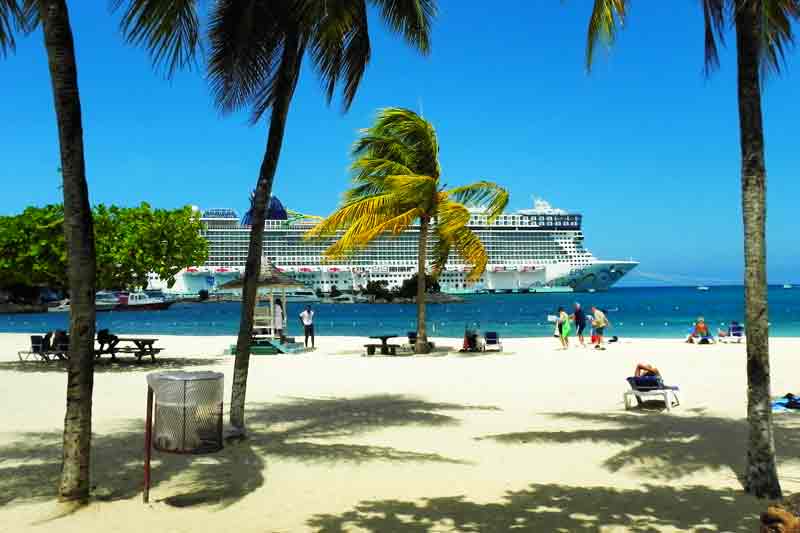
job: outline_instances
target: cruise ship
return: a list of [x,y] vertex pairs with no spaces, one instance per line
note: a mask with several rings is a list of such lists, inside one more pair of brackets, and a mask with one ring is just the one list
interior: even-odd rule
[[[535,200],[533,208],[501,215],[490,223],[482,210],[472,210],[469,227],[479,236],[489,255],[488,267],[478,281],[467,282],[470,265],[452,253],[439,279],[442,291],[447,293],[597,291],[606,290],[636,266],[638,262],[597,260],[583,245],[582,215],[554,208],[542,200]],[[286,210],[277,198],[273,197],[270,202],[264,229],[264,257],[280,270],[315,291],[330,292],[334,286],[340,291],[358,290],[370,281],[385,281],[390,288],[398,286],[417,271],[418,227],[413,226],[400,235],[379,237],[363,250],[345,259],[330,261],[324,258],[323,252],[332,243],[332,239],[306,240],[303,235],[320,219]],[[241,219],[233,209],[209,209],[201,212],[202,234],[209,242],[209,254],[206,264],[185,269],[177,277],[175,285],[169,289],[153,274],[149,287],[185,294],[206,290],[212,293],[222,284],[244,274],[250,228],[248,215]]]

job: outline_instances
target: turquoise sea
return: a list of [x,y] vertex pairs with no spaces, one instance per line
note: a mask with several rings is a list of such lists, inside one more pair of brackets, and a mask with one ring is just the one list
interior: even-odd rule
[[[520,294],[468,295],[464,304],[428,305],[429,335],[461,337],[466,324],[477,322],[482,330],[495,330],[505,337],[548,336],[554,328],[546,319],[561,305],[569,309],[576,300],[585,308],[594,305],[607,310],[612,327],[608,334],[624,337],[645,337],[676,338],[686,334],[697,316],[703,315],[714,331],[732,320],[743,321],[743,288],[714,286],[707,293],[683,287],[615,288],[603,293]],[[206,304],[177,304],[164,311],[116,312],[97,313],[97,326],[118,333],[167,335],[235,335],[238,328],[240,303],[210,303]],[[403,334],[415,328],[415,305],[315,304],[317,335]],[[800,288],[784,289],[778,286],[769,289],[771,336],[800,336]],[[68,313],[0,315],[0,332],[40,332],[67,328]],[[289,303],[288,317],[297,316],[305,304]],[[289,335],[302,333],[298,320],[289,320]]]

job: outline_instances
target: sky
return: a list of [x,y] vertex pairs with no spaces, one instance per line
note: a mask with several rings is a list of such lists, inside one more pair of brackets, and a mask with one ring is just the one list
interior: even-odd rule
[[[707,79],[703,74],[703,28],[699,0],[633,3],[628,21],[612,49],[600,48],[591,75],[584,67],[585,33],[591,3],[587,0],[506,0],[498,3],[468,0],[440,0],[429,57],[418,55],[384,27],[374,12],[371,21],[372,59],[351,110],[344,115],[338,100],[329,106],[307,57],[292,104],[273,192],[294,211],[325,215],[334,210],[349,181],[350,148],[360,129],[369,126],[379,108],[394,106],[413,108],[432,122],[439,136],[443,183],[452,186],[489,178],[511,191],[509,210],[531,207],[534,196],[584,216],[585,245],[600,259],[635,259],[642,263],[626,283],[738,283],[742,277],[742,237],[734,35],[729,34],[719,70]],[[68,0],[77,56],[90,202],[133,206],[144,201],[156,207],[234,207],[242,214],[254,187],[266,143],[267,120],[250,127],[247,112],[223,116],[214,105],[202,68],[180,73],[170,80],[154,70],[145,51],[122,43],[117,17],[108,13],[108,1]],[[16,53],[0,60],[0,214],[16,214],[27,206],[60,202],[59,150],[49,77],[41,33],[19,38]],[[797,140],[800,52],[789,53],[784,73],[766,80],[763,99],[768,175],[768,267],[770,283],[800,282],[796,206],[800,193]]]

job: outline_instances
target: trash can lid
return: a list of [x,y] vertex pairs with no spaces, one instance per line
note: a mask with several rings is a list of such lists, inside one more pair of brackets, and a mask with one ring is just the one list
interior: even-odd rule
[[154,389],[159,382],[172,381],[189,381],[212,380],[219,380],[224,378],[224,374],[219,372],[205,371],[197,371],[193,372],[185,371],[165,371],[147,374],[147,379],[148,385]]

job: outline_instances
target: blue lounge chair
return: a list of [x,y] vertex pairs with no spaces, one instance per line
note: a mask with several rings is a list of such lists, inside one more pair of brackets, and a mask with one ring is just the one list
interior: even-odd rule
[[492,350],[503,351],[502,343],[500,341],[498,333],[493,331],[486,331],[484,337],[485,342],[484,347],[484,351],[491,349]]
[[727,331],[727,335],[719,337],[720,342],[731,343],[733,342],[740,343],[745,339],[745,333],[744,326],[736,322],[732,322],[729,326]]

